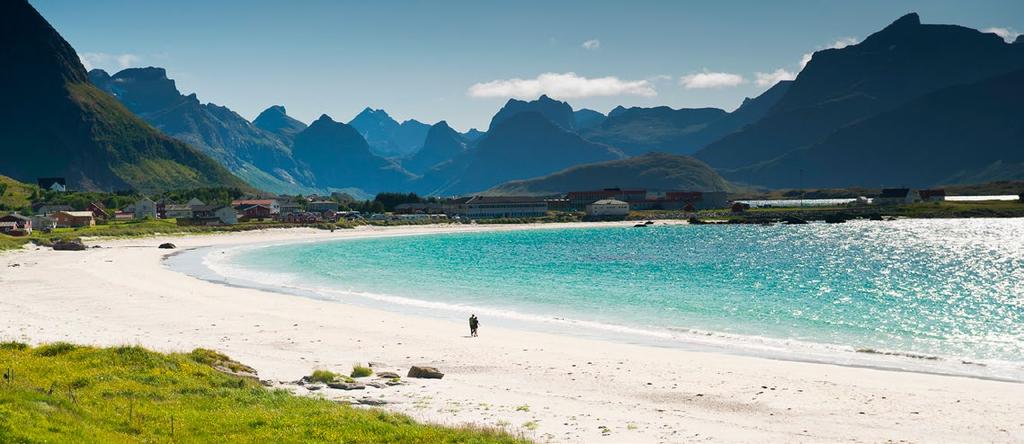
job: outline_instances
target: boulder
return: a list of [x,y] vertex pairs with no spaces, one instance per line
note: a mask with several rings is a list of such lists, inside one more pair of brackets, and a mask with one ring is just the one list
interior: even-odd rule
[[168,242],[169,243],[163,243],[158,246],[159,249],[175,249],[176,247],[176,245]]
[[401,377],[397,373],[388,371],[382,371],[384,372],[380,372],[376,373],[376,376],[383,379],[393,379]]
[[305,388],[310,391],[316,391],[321,389],[325,386],[318,384],[308,384],[310,385],[305,385]]
[[380,406],[388,404],[388,402],[384,400],[378,399],[367,398],[363,398],[356,401],[357,403],[361,405],[376,406]]
[[328,383],[327,382],[327,386],[333,389],[346,390],[363,390],[366,388],[366,384],[355,382],[333,381]]
[[379,382],[372,381],[364,383],[366,386],[381,389],[388,387],[386,384]]
[[412,366],[408,372],[407,377],[414,378],[435,379],[439,379],[443,378],[444,374],[437,369],[433,367],[423,366]]
[[85,245],[80,239],[74,239],[70,240],[59,240],[53,243],[52,250],[67,251],[81,251],[86,250],[87,247]]

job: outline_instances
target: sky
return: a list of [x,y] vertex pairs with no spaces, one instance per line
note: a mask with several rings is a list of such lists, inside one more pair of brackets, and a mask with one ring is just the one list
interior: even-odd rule
[[793,78],[813,51],[856,43],[910,11],[919,13],[923,23],[955,24],[996,32],[1009,39],[1024,31],[1024,0],[924,1],[867,0],[853,1],[553,1],[345,1],[189,0],[158,2],[127,0],[29,0],[78,52],[86,66],[114,72],[127,67],[163,66],[184,94],[196,93],[201,101],[227,106],[250,120],[270,105],[284,105],[290,115],[308,123],[323,114],[345,123],[366,107],[385,109],[395,120],[415,119],[431,124],[444,119],[456,129],[485,128],[493,115],[511,97],[531,99],[544,93],[570,103],[575,109],[588,108],[606,113],[616,106],[717,107],[732,111],[747,97],[755,97],[780,79]]

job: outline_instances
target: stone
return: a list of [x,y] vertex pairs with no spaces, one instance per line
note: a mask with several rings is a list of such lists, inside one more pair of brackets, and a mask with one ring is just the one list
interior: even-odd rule
[[412,366],[408,372],[407,377],[414,378],[437,379],[443,378],[444,374],[434,367],[424,366]]
[[53,250],[64,251],[82,251],[87,248],[83,242],[79,239],[75,239],[71,240],[59,240],[54,242],[52,246]]
[[326,384],[327,386],[333,389],[346,390],[363,390],[366,388],[366,384],[355,382],[334,381]]
[[375,406],[379,406],[388,404],[388,402],[384,400],[378,399],[367,398],[363,398],[356,401],[359,404],[364,405]]
[[386,371],[382,371],[384,372],[379,372],[375,374],[380,378],[385,379],[390,379],[401,378],[399,377],[401,376],[394,372]]
[[158,246],[159,249],[175,249],[176,247],[176,245],[168,242],[169,243],[163,243]]
[[316,391],[322,389],[324,386],[320,384],[310,384],[304,386],[306,390],[312,391]]
[[366,382],[365,385],[371,387],[382,389],[387,387],[387,385],[383,383],[379,382],[372,381],[370,382]]

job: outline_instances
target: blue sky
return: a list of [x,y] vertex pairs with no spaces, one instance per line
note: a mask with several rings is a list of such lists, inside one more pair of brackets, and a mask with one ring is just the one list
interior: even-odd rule
[[1024,31],[1024,1],[752,1],[314,1],[206,1],[144,2],[124,0],[32,0],[33,4],[76,49],[88,65],[114,72],[126,66],[163,66],[185,94],[196,92],[201,100],[227,106],[251,119],[269,105],[282,104],[295,117],[308,122],[324,113],[345,122],[365,107],[383,108],[398,120],[413,118],[429,123],[445,120],[458,129],[483,128],[510,95],[525,97],[544,92],[570,102],[577,109],[585,107],[605,112],[617,105],[689,107],[712,106],[732,110],[746,97],[762,93],[775,79],[798,74],[803,56],[814,50],[861,40],[909,11],[919,12],[924,23],[953,23],[980,29],[1001,28],[1011,33]]

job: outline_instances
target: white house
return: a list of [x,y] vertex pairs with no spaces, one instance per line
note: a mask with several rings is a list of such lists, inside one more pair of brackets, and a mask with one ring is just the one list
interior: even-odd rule
[[165,213],[165,218],[172,219],[187,219],[192,218],[193,214],[192,207],[187,205],[175,204],[165,205],[164,215]]
[[144,197],[133,204],[134,219],[143,219],[147,217],[153,219],[157,219],[157,212],[156,203],[148,197]]
[[592,217],[622,217],[629,214],[630,208],[628,203],[620,200],[612,199],[602,199],[586,205],[586,215]]
[[874,198],[872,202],[877,205],[892,205],[907,204],[921,202],[920,194],[915,190],[907,188],[888,188],[886,189],[882,189],[881,193],[878,197]]

